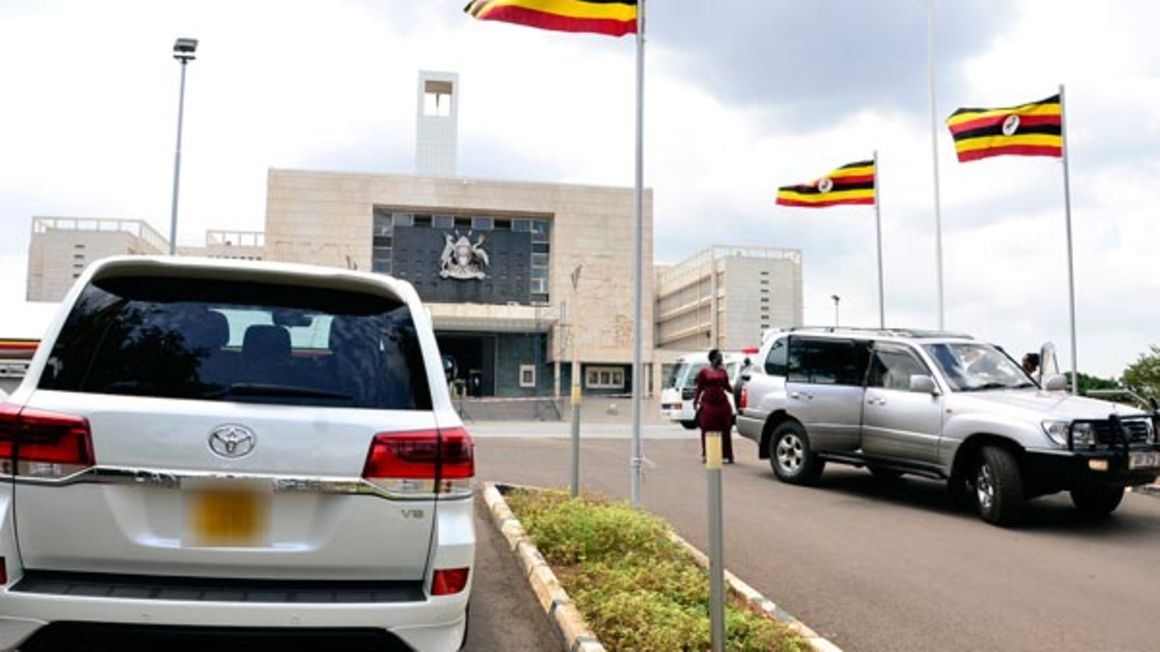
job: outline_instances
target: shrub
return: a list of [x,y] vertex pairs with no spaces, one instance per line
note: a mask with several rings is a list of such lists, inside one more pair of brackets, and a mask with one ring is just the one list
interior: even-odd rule
[[[593,632],[611,650],[631,650],[635,652],[662,652],[704,650],[710,647],[708,607],[709,591],[707,574],[685,550],[668,539],[669,526],[661,519],[598,496],[585,496],[572,501],[564,491],[518,491],[507,495],[509,505],[547,561],[552,565]],[[798,652],[808,649],[806,643],[783,625],[758,614],[736,598],[731,598],[726,614],[727,648],[734,651],[778,650],[784,652]]]

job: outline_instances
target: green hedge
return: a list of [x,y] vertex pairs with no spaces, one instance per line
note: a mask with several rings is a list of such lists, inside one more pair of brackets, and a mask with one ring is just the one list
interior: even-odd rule
[[[519,491],[507,494],[507,501],[586,619],[593,632],[609,650],[630,650],[636,652],[662,652],[706,650],[710,648],[707,574],[683,548],[668,539],[669,527],[663,520],[601,497],[585,496],[572,501],[564,491]],[[783,625],[760,615],[734,596],[727,607],[727,649],[737,651],[759,651],[804,652],[809,646]]]

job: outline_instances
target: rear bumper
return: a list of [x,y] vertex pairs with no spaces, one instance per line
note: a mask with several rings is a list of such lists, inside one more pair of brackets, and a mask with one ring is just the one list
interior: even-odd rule
[[752,440],[760,445],[763,428],[765,423],[764,419],[740,414],[736,416],[736,428],[739,434],[748,439]]
[[[1069,452],[1063,451],[1028,450],[1026,459],[1029,466],[1029,479],[1033,485],[1031,493],[1041,494],[1092,486],[1123,487],[1150,484],[1160,477],[1160,468],[1129,469],[1129,455],[1120,450],[1082,451]],[[1160,446],[1141,446],[1131,449],[1130,453],[1141,453],[1160,452]]]
[[386,630],[415,650],[441,652],[457,650],[464,633],[469,590],[452,596],[430,597],[420,601],[381,603],[305,603],[221,602],[198,600],[131,599],[6,591],[0,592],[0,650],[13,650],[27,641],[42,628],[53,623],[72,623],[135,626],[144,625],[222,629],[237,628],[279,630]]

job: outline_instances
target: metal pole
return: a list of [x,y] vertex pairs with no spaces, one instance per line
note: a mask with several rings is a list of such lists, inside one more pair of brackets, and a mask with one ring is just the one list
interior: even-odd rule
[[[577,498],[580,488],[580,431],[582,395],[580,367],[577,358],[575,341],[576,333],[573,323],[568,323],[569,343],[571,350],[571,397],[572,401],[571,430],[571,498]],[[576,296],[581,269],[579,266],[572,272],[573,302],[577,306],[573,308],[573,315],[578,313],[578,303]]]
[[642,461],[641,422],[641,374],[643,303],[642,299],[643,263],[643,149],[644,56],[645,1],[641,0],[638,5],[636,39],[636,143],[634,253],[634,317],[632,384],[632,450],[630,463],[631,471],[631,503],[634,508],[640,508],[640,472]]
[[877,251],[878,284],[879,304],[880,328],[885,329],[884,294],[884,282],[880,202],[880,190],[878,168],[878,154],[876,149],[874,155],[874,203],[876,219]]
[[725,617],[723,529],[722,446],[722,432],[706,432],[706,468],[708,489],[709,529],[709,562],[711,649],[715,652],[724,652],[726,636]]
[[1071,393],[1075,396],[1078,392],[1078,378],[1075,292],[1073,253],[1073,242],[1071,208],[1069,161],[1069,154],[1067,140],[1065,97],[1065,86],[1061,83],[1059,87],[1061,119],[1061,138],[1067,239],[1068,282],[1069,286],[1069,314],[1072,376]]
[[940,330],[945,330],[944,285],[942,243],[939,152],[938,143],[938,129],[935,75],[934,0],[928,0],[927,29],[928,78],[933,168],[934,209],[936,233],[937,302],[938,308],[938,326]]
[[185,80],[187,59],[181,58],[181,76],[179,100],[178,126],[177,133],[171,213],[171,223],[169,249],[169,255],[176,255],[178,203],[182,136]]

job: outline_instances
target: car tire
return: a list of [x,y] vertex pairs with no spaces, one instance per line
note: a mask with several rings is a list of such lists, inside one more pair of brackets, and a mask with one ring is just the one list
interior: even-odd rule
[[698,422],[695,420],[684,420],[680,422],[682,426],[686,429],[690,430],[694,430],[698,428]]
[[1022,478],[1017,460],[1011,452],[1003,448],[988,445],[981,450],[979,462],[975,469],[972,486],[974,490],[976,506],[980,517],[986,522],[1000,526],[1011,526],[1017,521],[1024,502],[1024,494]]
[[1124,487],[1109,487],[1096,486],[1072,489],[1070,493],[1075,507],[1081,512],[1087,515],[1100,517],[1109,515],[1118,507],[1122,500],[1125,492]]
[[899,480],[903,474],[902,472],[894,469],[873,465],[867,465],[867,469],[876,479],[887,482],[894,482]]
[[776,426],[769,440],[769,460],[773,471],[780,480],[791,484],[808,485],[815,484],[824,469],[825,462],[811,449],[807,432],[801,424],[795,421],[788,421]]

